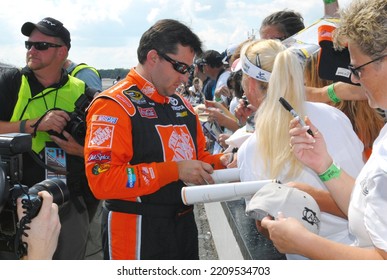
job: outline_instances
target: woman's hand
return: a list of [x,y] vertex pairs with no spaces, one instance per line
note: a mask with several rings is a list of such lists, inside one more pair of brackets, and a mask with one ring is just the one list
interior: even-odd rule
[[[290,145],[292,149],[294,154],[298,160],[313,170],[318,174],[323,173],[332,163],[332,159],[328,153],[323,135],[319,132],[317,128],[312,124],[308,118],[306,118],[306,126],[302,127],[299,123],[298,117],[297,117],[290,121],[290,128],[289,132],[290,136]],[[306,131],[310,128],[315,136],[312,136]]]

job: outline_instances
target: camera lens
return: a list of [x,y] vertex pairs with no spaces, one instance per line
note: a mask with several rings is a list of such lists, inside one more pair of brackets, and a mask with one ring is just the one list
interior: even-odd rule
[[37,194],[41,191],[46,191],[50,193],[53,197],[53,202],[59,206],[66,202],[69,198],[69,191],[67,186],[62,180],[58,179],[48,179],[36,184],[29,189],[28,194],[22,195],[22,202],[27,205],[29,218],[31,219],[35,217],[39,213],[42,203],[42,198]]
[[53,197],[53,202],[57,204],[59,206],[61,205],[69,199],[69,191],[67,186],[62,180],[53,178],[55,179],[48,179],[36,184],[29,189],[29,195],[36,195],[41,191],[46,191],[50,193]]
[[84,144],[86,133],[86,127],[85,123],[82,119],[78,118],[77,117],[77,122],[74,121],[70,133],[73,137],[79,144],[83,146]]

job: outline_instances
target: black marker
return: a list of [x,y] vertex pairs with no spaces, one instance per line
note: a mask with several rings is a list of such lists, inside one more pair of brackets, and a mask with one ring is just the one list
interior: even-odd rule
[[[280,96],[279,101],[283,106],[284,108],[290,112],[293,116],[294,117],[298,117],[299,122],[301,126],[306,126],[305,122],[304,121],[297,113],[287,101],[282,97],[281,98]],[[307,131],[310,135],[314,137],[314,135],[311,129],[309,128]]]

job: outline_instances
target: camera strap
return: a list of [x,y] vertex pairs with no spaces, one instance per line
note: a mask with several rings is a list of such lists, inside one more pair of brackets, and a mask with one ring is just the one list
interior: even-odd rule
[[34,128],[34,130],[32,134],[32,137],[35,137],[36,135],[37,129],[39,125],[42,121],[45,116],[51,111],[56,110],[62,110],[58,108],[52,108],[54,109],[50,109],[45,112],[32,126],[31,124],[31,128]]

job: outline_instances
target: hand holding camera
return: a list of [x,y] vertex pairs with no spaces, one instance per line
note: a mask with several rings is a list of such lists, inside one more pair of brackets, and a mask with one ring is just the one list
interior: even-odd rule
[[[27,134],[10,133],[8,134],[0,134],[0,251],[13,252],[19,257],[27,256],[29,259],[34,258],[51,258],[56,246],[56,234],[60,227],[58,229],[58,220],[57,207],[69,200],[69,191],[66,184],[61,180],[56,178],[45,180],[30,187],[21,184],[23,172],[22,154],[31,150],[31,135]],[[31,254],[31,244],[34,244]],[[46,199],[46,192],[50,198]],[[49,212],[47,208],[54,208]],[[46,240],[39,240],[43,237]],[[53,205],[54,202],[57,206]]]
[[[38,193],[38,194],[42,201],[40,210],[37,216],[30,221],[32,222],[28,224],[29,228],[26,232],[26,236],[22,236],[22,241],[28,243],[28,252],[25,258],[38,260],[51,259],[56,249],[61,226],[58,213],[58,205],[53,202],[53,196],[45,190]],[[23,205],[20,198],[17,203],[17,212],[20,221],[24,216],[25,217]]]

